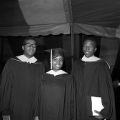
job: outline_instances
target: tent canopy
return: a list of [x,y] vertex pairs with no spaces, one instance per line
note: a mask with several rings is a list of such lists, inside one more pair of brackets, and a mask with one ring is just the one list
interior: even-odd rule
[[79,33],[90,34],[106,36],[111,37],[119,37],[120,32],[119,28],[120,22],[120,1],[118,0],[1,0],[0,9],[0,35],[7,36],[19,36],[34,35],[32,36],[41,35],[45,35],[52,34],[54,35],[62,33],[63,34],[71,34],[71,25],[74,33]]

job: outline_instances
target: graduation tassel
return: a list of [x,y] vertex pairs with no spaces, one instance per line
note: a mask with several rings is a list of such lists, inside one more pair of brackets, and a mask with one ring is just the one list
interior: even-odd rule
[[52,50],[51,48],[50,57],[50,64],[51,62],[50,67],[52,71]]

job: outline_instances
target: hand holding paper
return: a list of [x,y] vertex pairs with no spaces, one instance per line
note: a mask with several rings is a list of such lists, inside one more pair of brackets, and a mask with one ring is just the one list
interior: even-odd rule
[[104,106],[102,104],[102,98],[100,97],[91,96],[92,108],[92,112],[93,116],[98,116],[100,115],[96,112],[94,111],[96,111],[100,112],[103,108],[104,110]]

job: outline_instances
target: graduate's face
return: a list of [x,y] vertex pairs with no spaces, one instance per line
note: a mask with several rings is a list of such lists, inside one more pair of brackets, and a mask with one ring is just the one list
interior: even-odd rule
[[31,39],[27,40],[23,46],[22,47],[23,51],[24,49],[24,55],[29,58],[33,56],[35,54],[36,50],[36,44],[35,40]]
[[52,69],[55,70],[60,70],[63,64],[63,57],[62,56],[58,56],[54,58],[53,56],[52,63]]
[[95,51],[96,51],[96,47],[94,42],[91,40],[86,40],[83,45],[83,49],[84,55],[88,58],[94,55]]

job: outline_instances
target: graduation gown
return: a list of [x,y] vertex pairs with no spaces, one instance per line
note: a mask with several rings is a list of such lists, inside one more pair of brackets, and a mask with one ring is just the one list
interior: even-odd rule
[[0,88],[0,110],[1,111],[3,115],[10,115],[11,120],[33,120],[36,110],[36,105],[37,105],[36,101],[38,92],[38,86],[40,82],[41,78],[42,73],[43,75],[44,69],[42,63],[38,62],[32,63],[28,63],[20,61],[18,58],[11,58],[6,64],[3,70],[2,74],[2,78]]
[[73,102],[73,80],[71,75],[65,74],[57,75],[55,76],[51,74],[44,74],[41,83],[40,91],[39,108],[39,119],[42,120],[72,120],[74,116],[73,115],[73,108],[72,110]]
[[89,62],[85,62],[80,60],[78,60],[74,62],[72,73],[74,78],[74,83],[76,91],[76,104],[77,116],[77,120],[93,120],[95,119],[92,114],[91,106],[91,102],[90,100],[91,96],[100,97],[102,98],[102,103],[104,107],[104,108],[101,112],[101,113],[106,119],[111,120],[116,120],[115,107],[114,99],[114,95],[113,91],[112,82],[108,66],[105,61],[101,60]]

